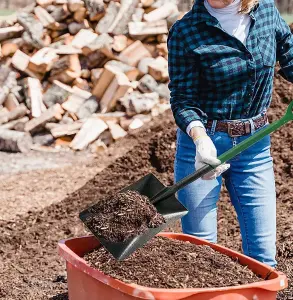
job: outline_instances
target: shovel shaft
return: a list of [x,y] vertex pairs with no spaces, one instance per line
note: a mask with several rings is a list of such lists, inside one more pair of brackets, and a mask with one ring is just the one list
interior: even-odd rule
[[[293,119],[293,115],[292,111],[293,105],[293,100],[289,105],[286,114],[282,118],[267,126],[261,129],[257,132],[220,156],[218,158],[221,162],[221,164],[227,162],[265,137],[278,129]],[[171,187],[167,187],[161,191],[151,199],[152,203],[156,203],[165,199],[173,195],[187,185],[205,175],[216,168],[217,166],[206,165],[200,169],[179,181]]]

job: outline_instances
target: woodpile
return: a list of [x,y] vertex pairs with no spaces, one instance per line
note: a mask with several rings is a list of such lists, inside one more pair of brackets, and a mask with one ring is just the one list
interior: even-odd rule
[[156,1],[144,0],[38,0],[30,8],[18,14],[15,20],[0,23],[0,150],[26,152],[39,146],[43,149],[48,148],[81,150],[88,149],[95,151],[105,149],[112,143],[148,122],[169,108],[167,49],[167,33],[171,25],[183,15],[178,10],[176,1],[160,0]]

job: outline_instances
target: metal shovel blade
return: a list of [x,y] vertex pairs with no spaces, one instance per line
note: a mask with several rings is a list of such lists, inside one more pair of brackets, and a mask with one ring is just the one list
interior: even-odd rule
[[[86,225],[88,228],[96,237],[106,249],[108,251],[118,260],[122,260],[126,258],[139,248],[144,245],[156,235],[167,227],[176,220],[181,218],[189,212],[187,210],[178,200],[174,194],[163,201],[155,203],[154,205],[159,213],[164,216],[166,223],[156,228],[149,228],[147,232],[123,242],[110,242],[98,236],[94,230]],[[166,187],[166,186],[157,179],[156,176],[150,173],[136,182],[120,191],[123,192],[130,190],[136,191],[143,195],[144,195],[151,199]],[[91,207],[81,212],[79,216],[83,223],[92,215]]]

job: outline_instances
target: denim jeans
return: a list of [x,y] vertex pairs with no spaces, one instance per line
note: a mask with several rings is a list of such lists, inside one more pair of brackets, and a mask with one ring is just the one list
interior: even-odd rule
[[[240,227],[242,238],[242,247],[244,254],[256,259],[273,267],[276,266],[276,199],[275,184],[272,158],[270,152],[270,137],[267,136],[260,141],[243,152],[229,162],[231,165],[230,169],[216,179],[208,181],[200,179],[190,184],[177,193],[178,199],[190,211],[182,220],[182,229],[184,233],[193,235],[207,240],[211,242],[217,242],[217,203],[220,194],[223,178],[229,194],[231,201],[236,211]],[[177,134],[177,146],[175,162],[175,181],[179,181],[184,177],[195,171],[195,158],[196,148],[191,138],[185,133],[178,129]],[[211,129],[208,134],[216,146],[219,156],[223,153],[247,138],[247,136],[232,138],[226,133],[220,132],[215,132]]]

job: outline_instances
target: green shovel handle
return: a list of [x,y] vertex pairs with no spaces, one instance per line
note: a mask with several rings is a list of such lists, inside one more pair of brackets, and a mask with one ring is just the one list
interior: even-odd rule
[[[259,141],[266,136],[277,130],[288,122],[293,120],[293,100],[289,105],[287,109],[286,113],[282,118],[263,128],[259,130],[259,131],[240,143],[236,146],[224,153],[218,157],[222,164],[230,160],[251,146]],[[207,165],[184,178],[172,186],[166,187],[151,199],[154,204],[165,199],[173,195],[182,188],[200,178],[204,175],[208,173],[218,166],[214,166]]]

